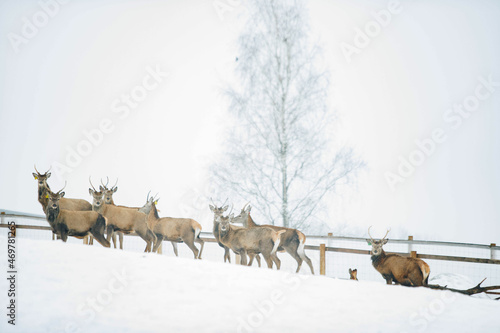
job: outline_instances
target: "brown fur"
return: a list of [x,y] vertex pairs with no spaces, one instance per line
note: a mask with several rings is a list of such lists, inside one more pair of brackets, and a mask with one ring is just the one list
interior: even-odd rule
[[350,277],[351,280],[355,280],[358,281],[357,274],[357,269],[351,270],[353,269],[349,269],[349,273]]
[[146,221],[147,216],[136,209],[131,208],[119,207],[112,205],[105,204],[103,201],[103,193],[90,189],[88,190],[93,197],[93,210],[103,215],[108,219],[107,228],[107,240],[110,241],[113,232],[118,231],[122,232],[126,234],[136,232],[147,244],[144,252],[151,252],[152,246],[156,241],[156,236],[148,227]]
[[275,231],[270,228],[237,228],[229,223],[231,218],[221,216],[219,219],[219,239],[221,243],[228,247],[236,253],[241,255],[241,265],[247,265],[247,253],[251,252],[257,254],[261,252],[268,265],[268,268],[272,268],[273,261],[279,271],[281,263],[276,255],[277,245],[279,245],[281,234],[286,231]]
[[312,274],[314,274],[314,269],[311,260],[305,255],[304,248],[306,237],[303,233],[296,229],[282,227],[271,225],[260,225],[256,224],[250,215],[251,206],[242,208],[241,214],[234,218],[236,223],[241,222],[243,226],[248,228],[263,227],[271,228],[276,231],[285,231],[281,237],[280,245],[278,251],[282,252],[285,251],[291,255],[296,260],[298,265],[296,272],[299,273],[303,260],[307,263],[310,268]]
[[[201,255],[204,247],[204,241],[198,236],[202,229],[201,225],[195,220],[188,218],[178,218],[166,217],[160,218],[156,206],[154,202],[152,202],[152,207],[148,215],[147,222],[148,226],[155,234],[157,238],[153,248],[153,252],[156,252],[163,239],[171,241],[174,247],[175,256],[178,256],[177,249],[175,243],[180,243],[184,242],[193,252],[195,259],[201,259]],[[193,242],[198,242],[201,246],[199,251]]]
[[104,237],[104,233],[106,225],[106,219],[99,213],[92,211],[72,211],[61,209],[59,205],[60,199],[64,196],[64,192],[55,194],[50,191],[46,211],[46,215],[47,219],[51,225],[61,237],[64,242],[66,242],[68,236],[73,236],[78,238],[82,238],[86,236],[90,233],[98,240],[100,244],[106,247],[110,247],[109,242]]

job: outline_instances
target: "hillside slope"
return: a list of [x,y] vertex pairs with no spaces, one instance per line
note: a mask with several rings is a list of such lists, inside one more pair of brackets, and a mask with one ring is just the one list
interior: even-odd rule
[[[18,309],[16,328],[8,325],[4,314],[0,324],[0,332],[252,332],[422,332],[460,332],[497,331],[500,327],[500,303],[446,292],[387,285],[371,282],[340,280],[316,276],[300,275],[198,260],[174,258],[153,254],[144,254],[80,245],[58,242],[17,239],[18,285],[17,305]],[[1,257],[0,266],[3,272],[7,272],[6,237],[0,236]],[[1,278],[0,285],[2,308],[7,304],[7,279]]]

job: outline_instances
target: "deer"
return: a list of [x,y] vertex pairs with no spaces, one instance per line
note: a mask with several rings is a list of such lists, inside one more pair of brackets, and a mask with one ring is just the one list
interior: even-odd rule
[[[219,207],[214,203],[212,199],[211,200],[213,205],[209,205],[210,210],[214,213],[213,228],[213,234],[219,245],[219,246],[224,248],[224,262],[229,261],[227,262],[231,263],[230,250],[227,246],[223,245],[219,240],[219,226],[218,217],[222,216],[223,213],[228,209],[228,205],[224,205],[226,204],[227,200]],[[249,265],[251,266],[254,256],[256,257],[259,267],[261,267],[261,259],[259,254],[255,254],[251,253],[250,256],[250,260]],[[244,228],[234,225],[233,225],[233,228]]]
[[248,202],[242,209],[239,215],[234,218],[234,223],[240,223],[247,228],[258,228],[263,227],[270,228],[276,231],[285,231],[281,238],[281,242],[278,251],[285,251],[289,254],[296,260],[298,265],[295,273],[299,273],[303,260],[307,263],[313,275],[314,275],[314,269],[311,261],[304,252],[306,237],[303,233],[296,229],[270,225],[259,225],[255,223],[250,214],[252,208]]
[[430,269],[427,263],[422,260],[417,258],[405,257],[395,254],[386,254],[383,249],[383,245],[387,244],[388,240],[386,238],[390,230],[389,228],[382,239],[375,240],[370,233],[370,225],[368,232],[370,239],[366,239],[367,243],[372,246],[371,253],[372,254],[371,258],[373,267],[379,272],[389,285],[393,282],[406,286],[427,286],[430,272]]
[[[117,188],[118,178],[116,181],[115,185],[114,185],[110,188],[107,187],[109,182],[109,178],[107,178],[107,183],[105,184],[103,183],[101,178],[101,183],[103,187],[103,189],[99,189],[104,192],[104,200],[105,204],[116,205],[113,200],[113,194],[117,192]],[[119,241],[119,247],[122,251],[123,249],[123,233],[119,231],[117,231],[112,233],[112,242],[115,249],[116,247],[116,235],[118,235]],[[139,209],[139,207],[135,208],[136,207],[129,207],[132,208]],[[126,207],[124,206],[117,206],[120,207]]]
[[[38,171],[35,164],[34,166],[36,173],[31,173],[34,177],[38,184],[38,200],[41,205],[44,212],[44,214],[48,204],[48,195],[50,191],[50,188],[47,182],[48,178],[50,178],[51,174],[50,172],[51,168],[43,174]],[[66,198],[62,197],[59,202],[60,208],[65,210],[80,211],[92,211],[92,205],[87,201],[83,199],[76,199]],[[53,228],[53,233],[57,235]]]
[[55,193],[49,190],[46,196],[47,202],[47,206],[45,211],[47,220],[52,227],[61,238],[63,242],[67,241],[68,236],[73,236],[81,239],[91,233],[100,244],[105,247],[110,247],[109,241],[104,237],[104,233],[106,226],[107,219],[102,215],[94,211],[74,211],[62,209],[60,206],[60,200],[65,196],[64,188]]
[[357,269],[352,270],[350,267],[349,270],[350,280],[353,280],[358,281],[357,274]]
[[[155,234],[157,239],[153,247],[153,252],[156,252],[164,239],[171,242],[176,256],[178,255],[177,243],[185,243],[190,248],[194,255],[194,259],[201,259],[201,255],[204,247],[204,242],[200,237],[200,233],[202,229],[201,225],[193,219],[187,218],[178,218],[166,217],[160,218],[156,206],[159,199],[151,198],[146,203],[139,211],[147,214],[147,222],[148,226]],[[195,246],[194,242],[200,244],[200,250]]]
[[126,234],[136,232],[147,244],[144,252],[151,252],[152,246],[156,241],[156,236],[148,227],[146,221],[146,215],[136,209],[123,207],[119,207],[105,203],[103,190],[102,186],[98,192],[89,180],[92,188],[89,188],[89,193],[93,199],[92,209],[107,218],[107,241],[109,242],[114,231],[120,231]]
[[283,230],[276,231],[270,228],[263,227],[261,228],[236,228],[230,223],[234,218],[234,214],[227,216],[220,215],[217,219],[219,225],[219,241],[224,245],[232,250],[241,256],[241,265],[247,265],[247,254],[251,253],[258,254],[261,252],[269,268],[272,269],[273,261],[279,271],[281,263],[276,254],[276,252],[280,244],[280,236],[287,231]]

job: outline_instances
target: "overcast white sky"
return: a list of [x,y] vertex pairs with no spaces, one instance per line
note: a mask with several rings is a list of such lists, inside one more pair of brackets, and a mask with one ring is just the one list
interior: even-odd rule
[[[68,151],[84,147],[85,131],[96,129],[103,123],[107,132],[69,172],[54,173],[48,184],[55,190],[67,183],[66,196],[90,199],[88,192],[89,174],[97,184],[102,176],[120,177],[115,203],[138,206],[142,204],[149,189],[161,193],[160,208],[163,216],[190,216],[199,220],[205,230],[211,230],[211,215],[201,194],[210,193],[205,181],[207,163],[224,146],[224,130],[228,124],[224,101],[220,94],[222,80],[230,77],[238,54],[234,42],[246,10],[234,1],[74,1],[60,6],[55,15],[45,22],[38,1],[0,1],[0,208],[35,213],[43,213],[36,199],[36,184],[31,174],[34,162],[41,172],[58,163],[67,165]],[[370,38],[369,44],[347,61],[341,49],[342,42],[355,46],[356,28],[375,27],[372,11],[387,10],[389,1],[316,0],[308,2],[313,38],[323,46],[325,62],[331,71],[332,86],[331,103],[339,116],[338,140],[353,147],[368,165],[354,190],[338,190],[343,196],[331,202],[330,221],[333,227],[345,223],[364,231],[372,223],[380,234],[387,227],[434,239],[491,243],[500,243],[500,175],[500,134],[496,129],[500,123],[500,87],[479,88],[482,98],[473,112],[458,125],[458,116],[446,111],[466,100],[473,103],[480,77],[500,82],[500,19],[500,2],[493,1],[402,1],[388,24]],[[385,178],[388,171],[397,175],[400,159],[418,156],[416,140],[427,140],[437,128],[445,138],[411,175],[391,188]],[[122,95],[134,92],[143,100],[130,108],[121,100]],[[14,35],[23,36],[28,36],[16,51],[11,42]],[[35,33],[27,27],[35,16],[43,26]],[[213,3],[227,4],[232,10],[218,14]],[[167,77],[158,74],[151,76],[152,71],[168,73]],[[141,88],[145,79],[148,90]]]

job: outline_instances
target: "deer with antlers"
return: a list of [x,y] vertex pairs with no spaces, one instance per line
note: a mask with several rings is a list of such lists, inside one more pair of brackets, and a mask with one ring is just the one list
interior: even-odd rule
[[281,237],[281,241],[278,250],[279,252],[285,251],[291,255],[296,260],[298,265],[296,271],[298,273],[304,260],[308,265],[313,275],[314,273],[314,269],[310,258],[306,255],[304,250],[305,246],[306,237],[303,233],[296,229],[282,227],[271,225],[259,225],[255,223],[250,214],[251,207],[248,202],[242,209],[239,215],[234,218],[234,223],[240,223],[247,228],[258,228],[263,227],[270,228],[276,231],[285,231]]
[[[118,179],[116,181],[115,185],[114,185],[110,188],[107,187],[109,183],[109,179],[107,176],[107,183],[105,184],[103,183],[101,178],[102,190],[100,187],[100,191],[102,191],[104,196],[104,200],[105,204],[108,204],[116,206],[113,199],[113,194],[117,191],[117,187]],[[123,249],[123,233],[119,231],[114,231],[111,237],[114,248],[116,248],[116,237],[118,234],[119,242],[119,247],[122,251]],[[130,208],[139,209],[139,207],[128,207]],[[124,206],[117,206],[119,207],[126,207]]]
[[[164,239],[171,242],[176,256],[178,255],[177,243],[185,243],[192,251],[194,255],[194,259],[201,259],[201,255],[203,251],[204,242],[200,237],[200,233],[202,229],[201,225],[193,219],[187,218],[178,218],[166,217],[160,218],[156,206],[159,198],[155,199],[154,197],[149,199],[143,207],[138,210],[148,215],[147,216],[147,223],[149,228],[155,233],[157,240],[152,248],[155,253]],[[200,250],[195,246],[194,242],[200,244]]]
[[[50,188],[47,182],[51,175],[50,170],[51,168],[44,173],[43,174],[38,171],[35,164],[34,166],[36,173],[32,173],[34,177],[38,184],[38,200],[41,205],[44,212],[46,211],[48,204]],[[74,199],[61,197],[59,201],[59,205],[60,209],[75,211],[92,211],[92,206],[88,201],[81,199]],[[57,234],[53,227],[53,233],[57,235]]]
[[369,239],[367,239],[368,245],[372,246],[371,255],[372,265],[382,276],[386,280],[387,284],[392,284],[393,280],[397,284],[408,286],[427,286],[430,272],[430,269],[427,263],[422,260],[417,258],[405,257],[395,254],[386,254],[383,249],[383,245],[387,244],[388,240],[386,238],[390,230],[389,228],[382,239],[376,240],[370,234],[371,225],[368,230]]
[[[214,213],[213,228],[213,234],[218,243],[220,247],[224,248],[224,262],[229,261],[227,262],[231,263],[230,250],[229,248],[221,243],[219,239],[219,217],[221,217],[224,212],[228,209],[228,205],[225,205],[228,199],[219,207],[214,203],[212,199],[211,200],[213,205],[209,205],[210,210]],[[258,266],[261,267],[261,260],[260,255],[252,252],[248,254],[250,257],[249,266],[253,263],[254,256],[257,260]],[[236,229],[244,227],[233,225],[232,227]]]
[[136,209],[123,207],[119,207],[104,203],[104,194],[101,186],[100,191],[96,190],[89,177],[89,181],[92,188],[89,188],[89,193],[93,198],[93,210],[101,214],[107,218],[107,240],[110,241],[113,232],[118,231],[128,234],[134,232],[136,232],[147,244],[144,252],[151,252],[152,246],[156,241],[156,236],[148,227],[146,221],[146,215]]
[[106,226],[106,218],[94,211],[74,211],[62,209],[60,206],[60,200],[65,196],[64,188],[55,193],[49,190],[46,196],[47,200],[47,206],[45,211],[47,220],[54,230],[60,235],[63,242],[67,241],[68,236],[73,236],[78,238],[82,238],[89,235],[89,233],[93,235],[98,242],[105,247],[110,247],[110,243],[105,239],[104,234]]

